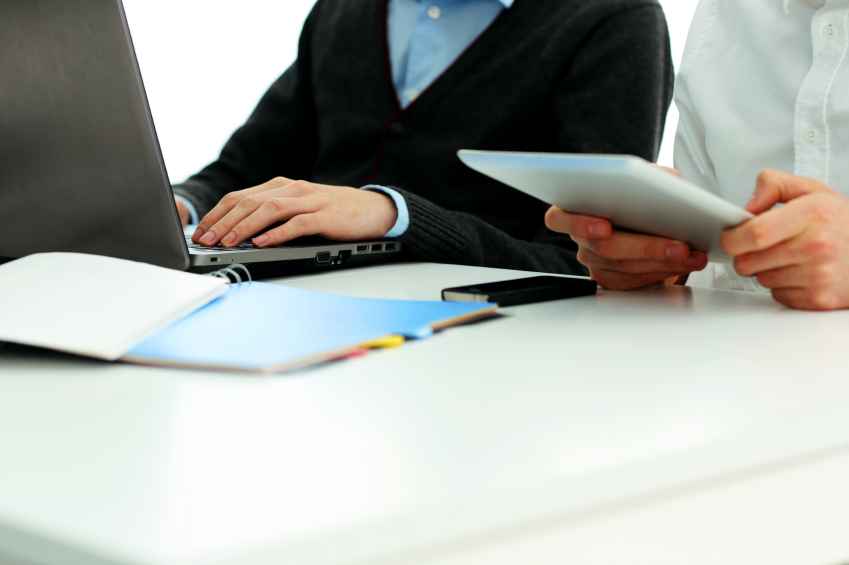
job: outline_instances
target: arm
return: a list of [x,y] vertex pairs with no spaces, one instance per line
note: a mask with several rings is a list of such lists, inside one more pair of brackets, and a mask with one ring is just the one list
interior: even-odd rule
[[[567,152],[634,154],[655,161],[660,145],[665,118],[671,97],[673,74],[666,21],[658,6],[644,6],[621,12],[603,22],[584,42],[586,46],[563,72],[554,106],[554,117],[559,127],[558,149]],[[475,216],[446,210],[416,195],[402,191],[407,201],[410,214],[410,227],[402,237],[406,251],[418,260],[443,261],[550,272],[585,273],[575,256],[575,244],[569,237],[552,233],[543,224],[544,207],[540,210],[539,229],[535,237],[529,241],[513,238]]]
[[[585,46],[577,56],[565,61],[552,107],[558,137],[552,149],[564,151],[632,153],[654,160],[660,143],[664,118],[671,97],[672,73],[665,22],[661,9],[654,5],[624,11],[607,18],[585,38]],[[347,240],[385,235],[399,219],[398,211],[388,197],[346,187],[332,187],[279,178],[250,189],[230,193],[201,221],[196,238],[199,243],[233,245],[250,238],[258,245],[282,244],[297,237],[316,234]],[[575,244],[570,238],[547,231],[542,223],[546,207],[540,203],[539,212],[529,219],[535,227],[529,240],[513,237],[476,216],[444,209],[408,191],[401,190],[409,215],[409,227],[401,236],[405,249],[412,259],[566,273],[585,273],[575,258]],[[267,232],[268,237],[252,237],[278,222],[287,224]],[[379,233],[374,229],[385,226]]]
[[531,241],[518,240],[474,215],[446,210],[411,192],[395,188],[405,199],[409,213],[410,222],[408,230],[400,239],[403,243],[405,252],[412,259],[422,261],[445,262],[472,265],[571,274],[585,274],[585,270],[576,259],[574,243],[567,237],[555,234],[544,229]]
[[315,161],[316,145],[316,123],[310,79],[310,63],[308,41],[315,11],[307,19],[300,41],[298,59],[267,91],[246,123],[234,133],[224,147],[218,159],[184,183],[175,187],[175,194],[189,201],[199,216],[203,217],[228,193],[234,190],[261,184],[285,171],[296,178],[308,178],[310,174],[309,165]]

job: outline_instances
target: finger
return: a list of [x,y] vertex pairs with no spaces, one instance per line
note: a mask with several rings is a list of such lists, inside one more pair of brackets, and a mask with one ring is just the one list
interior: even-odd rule
[[222,218],[216,223],[210,227],[201,239],[201,243],[205,245],[214,245],[220,242],[223,246],[231,246],[236,242],[231,238],[233,227],[255,212],[264,203],[255,196],[246,196]]
[[668,279],[676,276],[676,273],[663,272],[647,273],[636,275],[628,275],[611,271],[601,270],[593,273],[593,278],[604,288],[608,290],[618,290],[622,291],[633,290],[656,286],[665,284]]
[[779,203],[785,203],[810,193],[825,190],[831,190],[827,186],[815,180],[803,177],[799,177],[786,172],[774,170],[765,170],[758,175],[754,196],[746,206],[747,210],[754,214],[760,214],[772,208]]
[[318,199],[307,197],[277,197],[263,203],[252,213],[233,226],[222,241],[225,246],[239,245],[244,241],[272,225],[280,222],[289,220],[298,215],[317,211],[319,207]]
[[733,257],[767,249],[801,235],[807,230],[822,216],[823,198],[818,196],[810,196],[793,201],[783,207],[771,210],[750,220],[741,226],[724,232],[721,241],[724,250]]
[[649,260],[612,260],[599,256],[589,249],[582,248],[578,255],[579,262],[592,269],[600,269],[627,274],[644,274],[664,272],[670,272],[680,275],[702,270],[706,268],[709,259],[703,252],[695,252],[681,264],[672,264],[663,261]]
[[762,272],[757,275],[757,279],[760,284],[767,288],[775,290],[779,289],[800,288],[809,287],[813,281],[810,270],[796,264],[795,266],[785,267]]
[[564,211],[556,207],[551,207],[546,215],[546,226],[553,231],[567,234],[576,237],[588,239],[602,239],[612,236],[614,232],[612,224],[606,219],[589,216],[573,214]]
[[205,216],[201,220],[192,237],[193,242],[211,246],[221,239],[224,233],[217,232],[209,236],[205,237],[215,224],[220,221],[244,198],[268,191],[287,187],[296,182],[284,177],[277,177],[265,183],[239,191],[232,192],[224,196],[214,208]]
[[321,221],[320,214],[316,213],[310,213],[295,216],[284,224],[265,233],[253,239],[253,243],[259,247],[267,247],[280,245],[298,238],[317,234],[321,233]]
[[192,238],[197,243],[208,245],[212,245],[219,240],[222,234],[218,233],[210,233],[211,228],[229,213],[240,201],[242,197],[242,191],[230,193],[224,196],[215,207],[202,218]]
[[751,277],[763,272],[790,267],[803,264],[808,261],[805,242],[807,238],[802,235],[787,242],[782,243],[765,250],[741,255],[734,259],[734,269],[740,276]]
[[782,288],[771,291],[773,298],[780,303],[791,308],[802,310],[823,311],[833,310],[839,307],[839,303],[836,301],[834,296],[826,292],[813,292],[807,289],[801,288]]
[[648,260],[664,262],[668,264],[682,264],[690,257],[691,253],[689,246],[684,243],[668,239],[624,232],[615,232],[610,238],[603,240],[581,240],[578,244],[583,244],[599,256],[612,260]]

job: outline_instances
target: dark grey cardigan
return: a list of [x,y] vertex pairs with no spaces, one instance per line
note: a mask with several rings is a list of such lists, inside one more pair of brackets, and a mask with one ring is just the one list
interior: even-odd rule
[[657,0],[517,0],[470,46],[450,68],[405,111],[400,108],[391,78],[387,44],[387,0],[319,0],[304,26],[297,62],[269,89],[246,124],[231,137],[218,160],[174,190],[194,203],[202,216],[227,192],[253,186],[278,176],[356,187],[374,183],[396,187],[407,197],[412,223],[402,239],[409,259],[564,273],[582,273],[571,240],[544,229],[545,205],[464,168],[455,155],[459,148],[564,152],[621,153],[656,159],[672,91],[673,75],[666,22]]

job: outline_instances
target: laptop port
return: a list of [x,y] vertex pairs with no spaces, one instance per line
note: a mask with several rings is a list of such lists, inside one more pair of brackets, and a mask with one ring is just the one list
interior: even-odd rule
[[331,261],[331,256],[330,252],[321,252],[316,254],[315,258],[316,264],[329,264]]
[[363,253],[368,251],[368,246],[366,245],[358,245],[356,249],[357,253]]
[[337,260],[337,264],[342,264],[345,262],[352,256],[353,252],[350,250],[343,250],[339,252]]
[[373,244],[371,247],[371,251],[374,252],[382,252],[383,250],[383,245],[381,244]]
[[395,243],[387,243],[385,246],[385,250],[388,252],[393,251],[395,251],[397,247]]

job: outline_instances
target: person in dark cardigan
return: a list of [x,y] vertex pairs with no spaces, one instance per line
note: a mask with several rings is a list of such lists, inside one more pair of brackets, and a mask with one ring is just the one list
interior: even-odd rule
[[268,90],[247,122],[233,134],[214,163],[174,189],[183,223],[200,222],[193,238],[199,244],[233,246],[249,241],[260,247],[278,245],[309,234],[347,241],[385,237],[400,239],[407,259],[583,275],[573,240],[545,229],[545,204],[463,167],[455,153],[462,148],[476,149],[629,154],[656,160],[673,86],[668,31],[663,11],[655,0],[318,0],[302,29],[297,60]]

